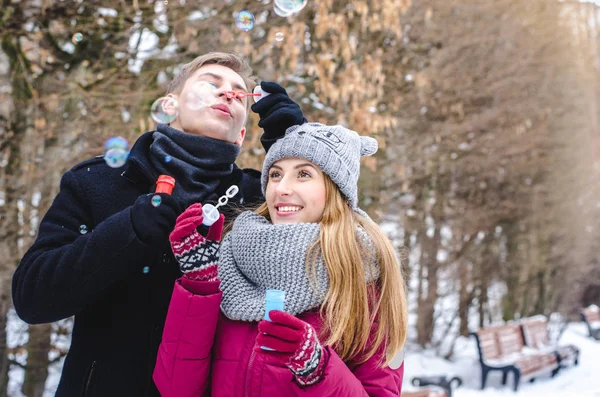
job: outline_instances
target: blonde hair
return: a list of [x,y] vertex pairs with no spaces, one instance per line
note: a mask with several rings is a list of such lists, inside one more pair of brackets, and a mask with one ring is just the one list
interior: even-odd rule
[[[205,65],[214,64],[228,67],[241,76],[245,84],[248,91],[252,90],[256,84],[252,69],[245,59],[234,54],[219,52],[211,52],[197,57],[193,60],[185,65],[181,71],[169,84],[167,88],[167,94],[173,93],[180,94],[184,87],[187,80],[200,68]],[[247,100],[247,107],[249,108],[252,101]]]
[[[328,273],[330,284],[320,312],[325,326],[321,336],[327,345],[331,345],[342,360],[356,359],[358,363],[363,363],[383,348],[382,360],[378,363],[382,367],[387,366],[395,355],[402,349],[406,338],[407,328],[407,306],[404,281],[400,265],[390,241],[377,224],[353,211],[333,181],[325,173],[326,203],[322,219],[319,239],[308,251],[306,262],[306,272],[316,286],[316,267],[318,255],[322,255]],[[366,274],[372,249],[374,249],[380,270],[380,278],[375,282],[367,285]],[[356,225],[364,229],[371,240],[373,247],[365,247],[357,238]],[[263,203],[255,212],[269,219],[267,203]],[[372,325],[377,322],[373,340],[369,343]]]

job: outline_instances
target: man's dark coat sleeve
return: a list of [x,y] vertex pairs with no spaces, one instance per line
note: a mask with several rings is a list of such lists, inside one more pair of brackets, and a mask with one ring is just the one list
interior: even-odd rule
[[[12,290],[14,305],[19,316],[25,321],[31,324],[53,322],[76,314],[88,304],[92,302],[116,281],[122,280],[140,265],[140,256],[149,248],[138,239],[132,227],[129,208],[116,213],[97,225],[93,224],[91,212],[86,205],[90,199],[81,188],[73,171],[68,171],[63,175],[59,193],[41,222],[37,239],[22,259],[13,277]],[[79,230],[83,224],[88,231],[84,234]]]

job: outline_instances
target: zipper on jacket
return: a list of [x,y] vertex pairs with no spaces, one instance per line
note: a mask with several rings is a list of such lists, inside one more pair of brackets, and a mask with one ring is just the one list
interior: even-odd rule
[[250,377],[253,361],[255,356],[255,352],[253,346],[252,348],[252,352],[249,360],[247,369],[246,374],[245,386],[244,395],[246,397],[250,396],[249,390],[250,391],[251,389],[251,375]]
[[95,370],[96,366],[96,361],[93,361],[89,371],[88,374],[87,378],[85,382],[84,390],[82,395],[83,397],[87,397],[89,392],[91,388],[91,385]]

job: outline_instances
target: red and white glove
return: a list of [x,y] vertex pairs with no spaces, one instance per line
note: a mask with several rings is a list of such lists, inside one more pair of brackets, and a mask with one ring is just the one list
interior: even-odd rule
[[178,262],[184,277],[195,280],[208,281],[216,281],[218,274],[218,252],[220,245],[224,221],[224,217],[221,213],[218,220],[208,228],[208,232],[206,237],[200,234],[197,229],[203,223],[202,206],[199,202],[190,206],[177,218],[175,226],[169,237],[170,244],[175,257]]
[[[309,386],[322,380],[324,371],[327,364],[328,358],[318,339],[315,329],[309,324],[288,313],[272,309],[269,313],[270,321],[264,320],[260,321],[258,327],[259,333],[256,339],[255,351],[271,355],[277,358],[291,370],[297,383],[301,386]],[[272,351],[261,349],[261,345],[273,349]]]

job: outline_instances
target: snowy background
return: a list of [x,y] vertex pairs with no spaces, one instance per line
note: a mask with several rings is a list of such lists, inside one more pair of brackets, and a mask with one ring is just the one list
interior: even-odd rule
[[[560,338],[561,344],[572,344],[580,348],[580,365],[562,370],[556,378],[544,377],[538,378],[534,383],[522,382],[518,393],[512,391],[510,377],[508,386],[502,386],[499,373],[490,373],[486,390],[480,391],[480,370],[474,338],[457,337],[458,325],[455,309],[458,305],[458,296],[453,285],[455,268],[450,263],[440,270],[438,290],[441,297],[436,303],[436,322],[432,348],[422,349],[415,344],[416,299],[417,271],[412,272],[413,279],[408,280],[411,292],[409,296],[410,321],[409,338],[405,351],[405,380],[403,389],[407,391],[416,389],[409,382],[415,376],[442,375],[449,377],[459,376],[464,384],[453,393],[457,397],[480,396],[484,397],[503,396],[591,396],[600,397],[600,342],[589,339],[585,326],[581,323],[570,323]],[[128,58],[128,71],[139,74],[147,59],[167,59],[174,56],[178,47],[176,41],[170,41],[160,48],[158,35],[146,27],[133,32],[129,38],[127,52],[116,53],[115,58]],[[23,346],[27,343],[27,326],[11,311],[7,318],[8,348]],[[53,360],[59,356],[58,352],[67,350],[70,342],[69,331],[72,321],[68,319],[53,325],[54,331],[52,338],[54,348],[48,359]],[[500,302],[507,288],[504,284],[498,283],[489,287],[490,311],[496,322],[501,316]],[[59,360],[50,366],[44,397],[53,396],[58,383],[63,360]],[[13,365],[10,372],[9,396],[16,397],[23,396],[20,390],[25,370]],[[155,9],[156,18],[152,25],[158,33],[168,31],[164,2],[156,2]],[[453,236],[450,228],[442,227],[442,248],[438,252],[438,261],[443,264],[449,255],[445,248]],[[411,254],[409,266],[416,270],[421,248],[416,244],[410,247]],[[398,241],[403,241],[402,230],[394,223],[387,229],[391,236]],[[25,349],[19,349],[10,358],[25,366],[27,360]],[[476,330],[479,322],[474,304],[469,318],[471,330]],[[114,17],[117,11],[107,8],[99,8],[100,15],[107,18]],[[120,115],[125,124],[133,117],[124,107]],[[201,11],[189,15],[190,20],[207,18]],[[168,79],[164,72],[157,75],[157,83],[163,85]],[[75,52],[75,46],[67,41],[63,50],[70,53]],[[316,108],[323,106],[312,93],[310,98]],[[442,359],[451,349],[453,353],[450,360]],[[138,23],[141,16],[136,15],[133,20]],[[414,75],[410,74],[406,78],[412,80]],[[600,0],[593,0],[594,3],[600,4]],[[37,223],[37,218],[32,218],[32,222]]]
[[[500,372],[490,372],[485,390],[480,390],[480,379],[481,373],[474,339],[459,337],[456,342],[455,352],[452,360],[445,360],[437,356],[434,350],[422,350],[409,343],[405,351],[405,374],[403,391],[416,390],[409,382],[415,376],[426,376],[443,375],[449,378],[457,376],[462,379],[464,385],[454,390],[453,397],[485,397],[508,396],[531,397],[537,396],[560,397],[600,397],[600,341],[595,341],[587,335],[587,329],[583,323],[570,323],[560,339],[560,344],[572,344],[580,348],[580,357],[579,366],[562,369],[556,377],[542,376],[533,383],[521,382],[518,393],[514,393],[510,387],[512,380],[509,376],[508,386],[502,386]],[[9,397],[23,397],[19,387],[23,381],[24,369],[13,367],[10,373]],[[16,339],[16,335],[27,335],[18,331],[26,327],[12,311],[8,327],[10,347],[24,343]],[[44,397],[52,397],[58,384],[62,360],[50,367]],[[69,345],[69,337],[55,334],[52,338],[56,345],[65,348]],[[66,327],[71,321],[67,320],[59,324]],[[25,360],[23,356],[18,357],[19,361]]]

